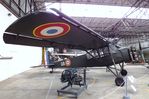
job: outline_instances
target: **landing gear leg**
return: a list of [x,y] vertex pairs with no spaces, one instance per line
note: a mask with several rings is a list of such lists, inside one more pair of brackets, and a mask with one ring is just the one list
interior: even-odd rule
[[50,68],[52,69],[50,72],[51,73],[53,73],[53,69],[54,68]]

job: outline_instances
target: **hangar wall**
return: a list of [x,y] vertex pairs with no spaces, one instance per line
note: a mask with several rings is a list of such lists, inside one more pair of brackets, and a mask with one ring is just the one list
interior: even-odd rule
[[149,40],[148,39],[149,37],[147,36],[143,37],[137,37],[125,38],[121,39],[118,43],[120,45],[126,47],[131,47],[132,46],[137,48],[138,50],[139,48],[139,41],[140,43],[142,48],[147,48],[148,47],[149,49]]
[[13,45],[5,44],[3,41],[3,34],[5,30],[9,25],[10,24],[17,19],[14,15],[8,15],[8,13],[10,13],[7,9],[0,4],[0,46],[0,55],[5,57],[8,56],[8,57],[12,56],[13,58],[8,60],[0,59],[0,81],[19,73],[20,73],[26,70],[30,69],[31,66],[36,66],[41,64],[41,48],[35,47],[30,47],[17,45]]

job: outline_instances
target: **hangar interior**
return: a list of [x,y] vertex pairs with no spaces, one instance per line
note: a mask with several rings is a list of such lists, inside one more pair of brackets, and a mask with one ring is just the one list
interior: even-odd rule
[[[2,37],[6,28],[14,21],[18,18],[20,18],[34,12],[45,11],[50,11],[49,9],[53,7],[69,16],[82,24],[95,31],[108,40],[121,47],[125,47],[134,48],[135,50],[146,49],[143,51],[147,57],[149,52],[146,51],[149,46],[148,38],[149,38],[149,0],[1,0],[0,3],[8,12],[3,14],[7,15],[4,19],[8,20],[14,16],[14,20],[2,28],[1,35]],[[73,97],[65,95],[59,96],[57,94],[57,89],[60,89],[64,84],[60,83],[60,78],[61,72],[65,69],[55,69],[56,73],[50,74],[48,68],[40,67],[29,69],[30,66],[40,65],[44,62],[41,58],[42,50],[41,48],[21,46],[17,45],[13,46],[5,46],[3,42],[3,48],[1,52],[5,56],[18,55],[11,59],[12,60],[7,60],[7,64],[5,60],[0,61],[2,65],[8,65],[4,73],[4,70],[2,76],[6,74],[11,71],[7,68],[10,66],[12,72],[14,68],[19,70],[12,74],[8,74],[6,78],[2,77],[2,81],[0,83],[1,88],[0,91],[0,97],[6,99],[21,99],[19,98],[28,99],[70,99]],[[87,70],[87,82],[88,88],[84,91],[77,97],[80,99],[87,99],[91,98],[96,99],[148,99],[148,89],[149,85],[148,78],[148,63],[149,59],[143,56],[143,62],[138,58],[142,57],[141,54],[134,63],[126,63],[126,68],[128,72],[128,86],[126,86],[126,82],[124,87],[116,87],[113,81],[114,77],[111,73],[107,72],[105,68],[93,68],[89,67]],[[83,16],[71,15],[69,14],[68,10],[75,12],[81,12]],[[102,11],[99,9],[104,9],[104,7],[107,8],[106,11]],[[23,65],[27,65],[28,67],[19,68]],[[9,53],[6,52],[9,48],[14,50],[9,51]],[[91,10],[88,8],[97,8]],[[114,16],[118,14],[119,12],[120,16]],[[115,10],[111,9],[115,6]],[[76,7],[80,5],[82,7]],[[14,66],[18,65],[18,67]],[[31,55],[32,57],[28,56]]]

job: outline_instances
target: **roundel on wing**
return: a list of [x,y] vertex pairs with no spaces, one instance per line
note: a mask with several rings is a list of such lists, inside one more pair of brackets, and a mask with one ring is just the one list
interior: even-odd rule
[[68,24],[59,22],[55,22],[57,23],[49,23],[43,24],[37,27],[33,30],[33,34],[35,37],[42,38],[56,38],[67,34],[70,30],[70,26]]

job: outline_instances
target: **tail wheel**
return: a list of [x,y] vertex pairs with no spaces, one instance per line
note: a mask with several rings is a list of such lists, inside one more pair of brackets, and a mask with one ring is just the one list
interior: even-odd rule
[[121,73],[122,76],[126,76],[127,75],[127,71],[124,69],[122,69],[120,73]]
[[121,77],[117,77],[115,80],[115,84],[118,86],[124,86],[125,83],[123,78]]

